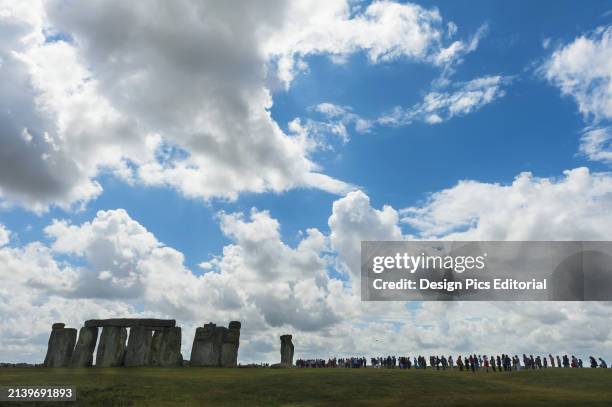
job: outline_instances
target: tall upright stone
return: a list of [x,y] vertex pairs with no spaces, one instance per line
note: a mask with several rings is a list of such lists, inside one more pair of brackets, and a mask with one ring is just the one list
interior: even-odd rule
[[130,332],[127,346],[124,361],[124,366],[132,367],[133,366],[146,366],[151,364],[151,356],[153,332],[149,328],[142,326],[137,326],[130,328]]
[[221,349],[221,341],[219,337],[221,330],[217,328],[214,323],[204,324],[204,327],[197,328],[194,338],[191,355],[191,365],[196,366],[219,367]]
[[166,367],[177,366],[182,366],[182,356],[180,352],[181,348],[181,338],[182,336],[180,327],[169,327],[155,330],[152,341],[151,360],[151,364],[155,366],[162,366]]
[[241,324],[239,321],[230,321],[228,329],[224,333],[222,340],[221,350],[220,365],[222,367],[237,367],[237,361]]
[[44,362],[44,367],[65,367],[69,366],[72,357],[77,335],[76,329],[72,328],[65,328],[65,324],[61,323],[56,323],[52,325],[52,330],[49,339],[47,353]]
[[89,367],[93,365],[93,354],[95,349],[98,336],[98,327],[82,327],[79,332],[78,338],[70,363],[70,367]]
[[281,343],[281,365],[289,366],[293,366],[294,348],[292,341],[292,335],[283,335],[280,337]]
[[122,366],[125,354],[126,347],[127,331],[125,327],[109,326],[105,326],[102,331],[96,357],[96,366],[103,367],[111,367]]

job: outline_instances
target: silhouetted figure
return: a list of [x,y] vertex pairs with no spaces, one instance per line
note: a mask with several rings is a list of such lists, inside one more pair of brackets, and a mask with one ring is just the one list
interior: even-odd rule
[[565,368],[569,368],[570,366],[570,364],[569,359],[567,355],[564,355],[563,358],[563,367]]

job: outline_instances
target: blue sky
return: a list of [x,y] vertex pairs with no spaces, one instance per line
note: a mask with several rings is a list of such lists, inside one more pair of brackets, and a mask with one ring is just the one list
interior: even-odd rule
[[[391,334],[411,327],[403,323],[405,303],[385,309],[355,303],[354,270],[359,239],[448,238],[513,239],[607,239],[611,200],[610,151],[612,107],[612,3],[604,1],[428,2],[348,2],[338,1],[257,6],[242,4],[239,11],[211,2],[152,6],[150,10],[107,2],[35,2],[23,7],[3,3],[0,9],[0,78],[7,88],[0,97],[0,205],[0,246],[1,272],[15,277],[15,290],[26,293],[22,300],[50,310],[38,320],[37,334],[44,339],[48,322],[71,306],[102,316],[118,313],[174,315],[191,329],[209,316],[223,320],[248,315],[256,321],[245,329],[294,330],[304,332],[304,346],[314,350],[362,348],[341,338],[375,326]],[[485,311],[458,305],[450,320],[432,328],[426,320],[428,312],[444,312],[441,305],[411,306],[410,319],[425,332],[408,339],[433,349],[431,336],[441,336],[465,320],[495,319],[501,311],[493,306]],[[545,325],[560,319],[581,330],[592,315],[610,315],[608,308],[577,311],[570,304],[561,317],[555,309],[541,309],[533,319]],[[265,288],[276,282],[293,294],[296,286],[309,282],[323,293],[313,305],[304,300],[268,299]],[[245,357],[256,361],[274,354],[270,338],[257,337],[246,343]],[[9,328],[0,338],[26,358],[37,356]],[[192,287],[192,299],[203,298],[202,310],[180,298]],[[557,345],[561,351],[577,345],[581,340],[569,337]],[[612,333],[605,331],[583,349],[603,344]],[[511,310],[520,317],[537,312],[518,305]],[[341,333],[313,335],[313,325]],[[16,302],[17,294],[0,292],[0,300]],[[164,157],[167,146],[177,147],[183,154]],[[234,292],[233,279],[253,284]],[[186,21],[179,31],[173,22],[177,15]],[[26,262],[36,247],[35,266]],[[469,346],[458,342],[450,350]],[[213,261],[209,269],[198,264]],[[82,315],[70,314],[70,323]]]

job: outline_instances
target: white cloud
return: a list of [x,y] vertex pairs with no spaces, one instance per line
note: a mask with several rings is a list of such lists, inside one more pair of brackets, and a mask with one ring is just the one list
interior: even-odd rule
[[612,163],[612,127],[603,127],[605,128],[590,129],[585,131],[582,135],[580,141],[580,152],[586,156],[589,160],[596,161],[601,161],[610,164]]
[[421,102],[408,108],[397,106],[377,118],[371,119],[363,117],[353,111],[351,106],[342,106],[327,102],[315,105],[311,110],[322,115],[322,120],[308,118],[304,120],[299,118],[294,119],[289,125],[289,130],[304,137],[311,136],[322,146],[327,147],[325,136],[330,134],[339,137],[345,144],[350,138],[350,128],[354,129],[358,133],[363,134],[372,132],[375,126],[407,126],[418,120],[432,125],[472,113],[506,95],[504,87],[512,81],[512,77],[505,77],[497,75],[480,77],[467,82],[451,84],[454,89],[444,91],[440,89],[427,93]]
[[0,224],[0,247],[5,245],[9,243],[11,234],[9,230],[2,224]]
[[[538,178],[522,173],[510,186],[466,181],[434,194],[421,205],[399,211],[389,206],[378,209],[372,207],[367,196],[358,190],[335,202],[332,215],[329,220],[331,245],[337,252],[339,261],[356,276],[360,267],[359,244],[361,240],[384,239],[535,240],[605,239],[612,226],[609,215],[612,208],[612,175],[605,173],[592,174],[583,168],[567,171],[561,179]],[[342,354],[362,353],[368,355],[405,354],[456,353],[565,353],[585,357],[589,354],[612,355],[611,330],[606,322],[612,313],[612,308],[606,303],[449,302],[424,302],[411,311],[395,308],[400,303],[386,302],[379,309],[376,303],[358,303],[352,325],[338,327],[355,340],[336,339],[311,355],[329,356],[339,349]],[[403,234],[400,229],[401,224],[411,226],[411,234]]]
[[409,108],[397,106],[377,118],[369,119],[354,113],[351,106],[342,106],[327,102],[321,103],[310,109],[324,116],[323,120],[308,118],[304,120],[297,118],[290,122],[289,127],[290,131],[303,137],[308,135],[317,140],[320,146],[327,147],[325,136],[330,134],[338,137],[344,142],[350,140],[350,128],[361,134],[372,132],[375,126],[406,126],[418,121],[433,125],[449,120],[454,117],[463,116],[474,112],[480,109],[505,95],[504,86],[512,82],[512,77],[496,76],[480,77],[467,82],[450,84],[456,89],[431,91],[424,96],[423,101]]
[[[367,196],[358,190],[336,201],[330,221],[330,240],[342,263],[356,275],[360,267],[359,244],[360,240],[379,239],[533,240],[606,240],[612,224],[609,214],[612,210],[612,175],[607,173],[591,173],[584,167],[565,172],[562,178],[538,178],[526,173],[520,175],[509,185],[492,184],[473,181],[463,181],[451,188],[437,192],[421,205],[401,210],[386,206],[379,210],[372,207]],[[424,302],[411,311],[392,309],[397,303],[386,302],[387,309],[368,307],[361,302],[356,320],[363,322],[346,328],[358,339],[347,347],[369,354],[388,354],[469,353],[565,353],[585,357],[589,354],[600,354],[607,358],[612,355],[611,330],[606,322],[612,314],[612,308],[606,303],[596,303],[454,302],[450,303]],[[399,228],[402,224],[411,228],[411,234],[402,234]]]
[[612,27],[601,27],[591,34],[578,37],[572,42],[556,50],[543,67],[543,71],[547,79],[560,88],[562,94],[573,97],[578,105],[579,110],[586,118],[596,121],[612,118],[612,59]]
[[459,182],[456,186],[432,194],[424,205],[402,209],[401,214],[402,222],[416,229],[415,236],[419,238],[442,238],[454,240],[604,240],[608,237],[612,221],[608,215],[612,207],[612,176],[608,173],[590,173],[586,167],[565,171],[562,178],[538,178],[529,173],[520,173],[510,185],[484,183],[468,180]]
[[369,197],[361,191],[355,191],[334,202],[331,216],[328,221],[330,232],[330,239],[332,247],[339,255],[353,279],[358,279],[360,272],[360,241],[365,240],[402,240],[402,234],[398,225],[399,215],[397,211],[388,205],[379,210],[371,207]]
[[[20,204],[37,211],[45,211],[50,203],[67,209],[97,197],[103,190],[95,178],[102,172],[110,172],[130,183],[168,186],[191,198],[204,199],[220,198],[234,199],[242,192],[284,191],[296,187],[312,187],[341,194],[353,187],[326,175],[309,156],[324,144],[308,133],[286,135],[270,115],[275,80],[288,85],[296,72],[308,71],[305,57],[316,54],[329,55],[338,61],[355,52],[365,51],[373,64],[403,57],[448,69],[476,48],[481,30],[468,41],[453,39],[457,25],[444,22],[437,9],[427,9],[414,4],[377,1],[364,8],[344,0],[329,1],[225,4],[217,2],[160,2],[146,6],[98,0],[86,5],[76,1],[31,2],[27,7],[5,0],[0,7],[0,22],[2,26],[0,79],[6,86],[0,99],[3,137],[0,142],[0,195],[5,201]],[[371,124],[366,120],[354,120],[356,131],[367,132]],[[332,129],[345,138],[341,124]]]
[[[335,201],[329,219],[329,236],[311,228],[293,248],[282,241],[279,222],[266,211],[253,210],[249,213],[220,213],[218,219],[222,231],[231,241],[220,254],[204,261],[209,271],[198,276],[185,267],[182,253],[165,245],[122,210],[99,212],[93,220],[77,225],[57,220],[45,229],[51,245],[36,242],[20,247],[0,247],[0,278],[6,282],[0,289],[0,317],[5,322],[0,328],[1,360],[41,360],[51,322],[62,320],[77,328],[88,317],[153,316],[176,318],[184,329],[183,354],[188,355],[195,326],[207,321],[226,322],[233,319],[243,320],[240,361],[278,361],[278,334],[289,332],[294,334],[297,357],[432,353],[497,352],[563,353],[612,355],[609,320],[612,309],[606,303],[449,303],[427,302],[408,308],[401,302],[367,303],[359,301],[359,242],[370,239],[391,240],[422,238],[526,240],[531,239],[605,239],[610,228],[612,175],[579,168],[566,172],[561,179],[537,178],[523,173],[509,186],[467,181],[437,193],[421,205],[400,211],[389,206],[374,208],[366,194],[357,190]],[[330,278],[329,269],[345,273],[348,279]],[[75,267],[61,258],[80,258]],[[401,233],[407,224],[412,228],[411,234]]]
[[428,9],[412,3],[399,3],[388,1],[374,1],[363,10],[361,5],[351,5],[349,1],[336,0],[322,2],[316,1],[292,2],[282,29],[272,34],[266,41],[264,49],[267,54],[278,60],[278,76],[287,88],[294,77],[296,61],[302,61],[303,57],[315,54],[329,54],[336,63],[344,63],[347,55],[359,51],[365,51],[370,62],[377,63],[402,58],[428,63],[446,68],[460,62],[464,55],[475,50],[487,27],[481,28],[469,41],[460,40],[450,41],[458,29],[453,22],[444,23],[442,17],[436,8]]
[[[329,278],[326,269],[331,263],[328,257],[328,238],[316,229],[309,229],[296,247],[290,247],[281,241],[279,223],[266,212],[252,211],[249,215],[220,213],[219,220],[221,231],[234,242],[224,247],[222,254],[209,261],[210,271],[198,276],[185,267],[183,254],[161,242],[122,209],[98,212],[92,221],[76,225],[63,221],[55,221],[44,230],[51,244],[36,242],[20,247],[0,247],[0,278],[7,283],[0,288],[0,318],[6,322],[0,330],[0,342],[14,344],[7,350],[0,351],[0,360],[26,355],[41,356],[51,323],[58,319],[76,327],[86,319],[102,316],[158,316],[176,318],[185,329],[182,350],[188,354],[194,327],[210,320],[222,323],[235,319],[242,320],[245,331],[243,361],[265,358],[275,361],[277,337],[283,330],[325,333],[340,320],[349,293],[340,280]],[[22,333],[17,332],[17,320],[13,315],[26,315],[32,312],[40,313]],[[249,353],[249,347],[262,342],[270,344],[267,354]],[[80,308],[68,312],[71,306]],[[59,260],[60,256],[71,260]]]
[[399,126],[408,125],[416,121],[423,121],[429,124],[436,124],[450,119],[457,116],[463,116],[478,110],[497,99],[506,95],[503,86],[508,84],[511,79],[503,76],[487,76],[474,79],[468,82],[455,84],[458,89],[446,91],[432,91],[425,95],[422,102],[409,108],[396,107],[386,114],[377,119],[378,123],[384,125]]
[[[261,7],[244,3],[241,10],[214,2],[204,4],[187,2],[146,7],[99,2],[85,6],[78,2],[33,3],[28,9],[8,2],[1,5],[2,43],[2,80],[8,87],[0,99],[3,114],[2,163],[12,170],[0,171],[0,193],[4,199],[42,212],[50,202],[65,208],[94,198],[103,191],[94,178],[102,171],[110,171],[130,182],[136,180],[148,185],[167,185],[192,198],[235,198],[241,192],[283,191],[297,186],[316,187],[336,193],[347,191],[350,187],[321,173],[317,165],[308,158],[313,144],[307,139],[285,135],[270,116],[271,96],[265,85],[266,59],[260,48],[259,25],[273,27],[280,24],[281,10],[254,18]],[[57,34],[68,36],[69,40],[48,42],[44,36]],[[183,21],[178,31],[172,15]]]
[[350,131],[353,130],[360,134],[365,134],[370,132],[374,124],[373,121],[364,118],[353,112],[351,106],[342,106],[327,102],[323,102],[310,108],[310,110],[323,117],[319,119],[305,118],[307,119],[296,118],[291,121],[288,126],[290,132],[301,137],[308,137],[316,142],[319,148],[324,149],[331,149],[332,140],[327,136],[331,135],[338,138],[343,143],[347,143],[350,139]]

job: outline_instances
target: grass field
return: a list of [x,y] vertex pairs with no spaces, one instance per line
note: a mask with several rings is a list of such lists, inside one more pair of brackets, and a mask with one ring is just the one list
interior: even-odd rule
[[[508,373],[478,373],[431,371],[369,369],[217,369],[195,368],[167,369],[162,368],[56,369],[32,368],[0,369],[0,385],[75,385],[77,389],[77,402],[69,402],[64,405],[127,406],[199,406],[203,405],[224,406],[331,406],[335,405],[384,406],[407,405],[418,406],[612,406],[612,369],[548,369],[540,371],[523,371]],[[56,401],[53,406],[63,405]],[[22,403],[31,406],[35,403]]]

